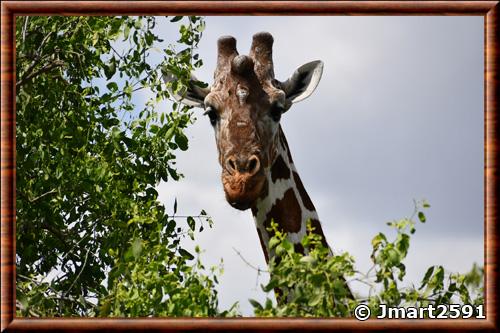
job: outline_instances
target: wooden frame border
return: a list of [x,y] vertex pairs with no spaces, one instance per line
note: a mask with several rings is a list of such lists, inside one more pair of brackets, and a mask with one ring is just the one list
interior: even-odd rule
[[[160,331],[208,330],[299,330],[303,331],[335,329],[353,331],[367,330],[414,331],[438,329],[451,331],[466,330],[498,331],[498,243],[497,208],[498,176],[498,118],[497,99],[500,94],[498,83],[499,45],[499,27],[498,23],[499,1],[297,1],[139,1],[116,2],[106,1],[4,1],[1,5],[1,330],[20,332],[27,331],[101,331],[147,330]],[[79,318],[45,319],[15,318],[15,146],[15,69],[14,21],[16,15],[53,15],[111,15],[115,14],[156,15],[249,15],[451,15],[475,15],[484,17],[484,100],[485,104],[484,179],[485,203],[484,210],[485,224],[486,320],[371,320],[360,322],[353,319],[311,319],[293,318],[281,319],[237,318],[219,319],[197,318],[107,319]]]

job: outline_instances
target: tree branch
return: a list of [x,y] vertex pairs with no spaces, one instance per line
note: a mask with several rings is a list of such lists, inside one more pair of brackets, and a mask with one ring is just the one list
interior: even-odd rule
[[26,37],[27,26],[28,24],[29,16],[26,16],[23,28],[22,35],[22,43],[24,44]]
[[47,64],[36,71],[31,73],[32,74],[26,74],[29,72],[29,68],[26,72],[24,76],[16,83],[16,88],[18,88],[25,83],[35,77],[45,72],[47,72],[55,68],[64,66],[65,64],[63,61],[59,60],[55,60],[52,62]]
[[57,192],[56,189],[53,189],[36,197],[31,199],[29,197],[28,200],[31,203],[33,203],[46,196]]

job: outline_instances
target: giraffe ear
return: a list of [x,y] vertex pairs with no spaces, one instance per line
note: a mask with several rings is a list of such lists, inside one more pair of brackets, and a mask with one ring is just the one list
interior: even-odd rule
[[321,78],[323,70],[323,61],[317,60],[305,64],[296,69],[292,76],[282,83],[282,88],[286,95],[286,100],[290,103],[288,104],[296,103],[310,96],[316,88]]
[[203,82],[199,81],[192,73],[187,87],[188,88],[183,90],[176,93],[171,90],[169,83],[177,80],[177,78],[170,73],[163,71],[163,75],[164,81],[168,84],[167,88],[170,95],[177,101],[186,105],[194,107],[204,107],[204,100],[206,96],[210,91],[210,87],[208,86],[203,87]]

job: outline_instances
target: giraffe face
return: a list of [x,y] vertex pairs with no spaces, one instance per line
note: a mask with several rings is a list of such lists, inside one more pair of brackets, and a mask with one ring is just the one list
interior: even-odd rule
[[[188,105],[203,108],[214,129],[220,164],[222,168],[222,182],[228,203],[235,208],[245,210],[255,205],[257,199],[268,191],[267,177],[277,154],[279,124],[282,114],[288,110],[293,103],[303,100],[313,92],[320,80],[323,66],[321,61],[310,62],[298,68],[288,80],[281,82],[275,79],[272,58],[273,37],[268,33],[259,33],[254,36],[249,56],[238,54],[234,37],[221,37],[218,41],[218,58],[212,86],[208,88],[201,88],[196,83],[197,79],[193,76],[187,90],[181,95],[172,94],[175,99]],[[175,79],[170,74],[163,73],[167,82]]]
[[[285,109],[285,93],[277,87],[259,79],[255,73],[253,59],[247,56],[238,55],[232,61],[232,69],[212,87],[211,92],[204,98],[204,107],[214,129],[220,164],[222,168],[222,174],[221,178],[228,203],[235,208],[243,210],[251,207],[266,188],[266,175],[275,159],[277,148],[276,144],[280,118]],[[248,66],[248,70],[243,70],[239,66]]]

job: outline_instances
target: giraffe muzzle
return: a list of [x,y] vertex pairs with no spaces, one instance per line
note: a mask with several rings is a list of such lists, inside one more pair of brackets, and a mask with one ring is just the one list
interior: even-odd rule
[[224,186],[224,190],[227,202],[233,207],[240,210],[244,210],[248,209],[254,205],[255,201],[259,198],[263,188],[265,181],[265,177],[261,177],[257,178],[254,178],[249,181],[245,182],[237,182],[229,180],[223,181]]
[[222,176],[222,180],[226,199],[231,206],[240,210],[245,210],[251,207],[261,193],[265,182],[265,177],[261,169],[259,158],[255,154],[246,159],[235,156],[230,157],[226,161],[226,166],[223,171]]

